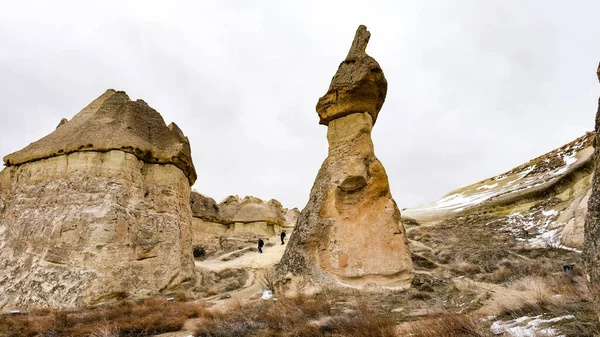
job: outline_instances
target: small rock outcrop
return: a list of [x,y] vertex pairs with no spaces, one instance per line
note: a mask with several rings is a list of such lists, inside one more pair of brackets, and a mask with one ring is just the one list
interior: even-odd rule
[[229,196],[218,204],[212,198],[193,191],[190,196],[190,201],[193,215],[192,226],[193,239],[194,243],[207,247],[215,246],[215,234],[238,235],[249,235],[268,236],[279,235],[282,229],[293,229],[297,216],[298,209],[287,210],[276,200],[265,201],[259,198],[248,196],[241,199],[237,196]]
[[189,202],[190,186],[196,178],[188,140],[174,123],[167,126],[159,113],[140,100],[132,102],[123,91],[108,90],[70,120],[63,119],[55,132],[4,158],[6,168],[0,172],[0,301],[0,309],[34,305],[64,307],[95,304],[114,299],[146,296],[157,293],[175,291],[194,279],[190,224],[192,216]]
[[376,61],[364,52],[371,35],[364,26],[359,26],[347,57],[340,65],[325,96],[319,99],[316,109],[320,118],[320,123],[328,126],[329,153],[320,169],[310,194],[308,203],[301,213],[296,226],[277,270],[281,285],[291,291],[297,290],[308,291],[313,287],[320,288],[328,285],[375,289],[382,287],[399,289],[409,286],[413,277],[413,267],[400,212],[391,195],[387,176],[381,162],[375,157],[371,135],[371,131],[385,98],[387,83],[381,69]]
[[[588,208],[584,231],[584,239],[583,260],[586,266],[588,277],[588,285],[594,300],[597,313],[600,321],[600,145],[600,107],[600,98],[599,98],[597,111],[595,121],[595,138],[594,167],[594,171],[591,194],[589,199]],[[600,64],[597,71],[598,80],[600,81]]]

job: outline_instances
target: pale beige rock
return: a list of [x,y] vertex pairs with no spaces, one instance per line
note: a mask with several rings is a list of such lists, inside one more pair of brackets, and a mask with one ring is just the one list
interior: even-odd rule
[[327,93],[319,99],[316,109],[320,118],[320,124],[328,125],[331,120],[350,114],[367,112],[371,115],[374,124],[387,94],[387,81],[378,63],[373,58],[366,54],[366,48],[370,38],[370,34],[365,26],[361,25],[357,30],[353,43],[346,58],[340,65],[332,80]]
[[174,291],[194,278],[190,228],[191,214],[189,203],[190,188],[188,178],[176,165],[148,164],[129,153],[114,150],[106,152],[78,152],[5,168],[0,174],[3,187],[10,195],[0,219],[0,308],[36,305],[56,307],[91,304],[124,297],[139,297],[157,293]]
[[230,223],[241,222],[245,223],[256,222],[265,222],[271,225],[283,225],[285,222],[282,205],[277,201],[272,199],[267,202],[255,197],[248,196],[241,200],[240,200],[238,196],[229,196],[218,205],[219,215],[223,223]]
[[186,175],[192,186],[196,179],[196,173],[192,162],[189,142],[177,125],[171,123],[168,127],[159,113],[150,107],[142,100],[131,101],[125,92],[109,89],[77,114],[70,120],[63,119],[54,132],[18,151],[4,157],[5,166],[17,165],[41,159],[82,151],[97,151],[104,152],[112,150],[119,150],[133,154],[141,160],[149,163],[172,164],[180,168]]
[[[407,238],[403,226],[400,213],[391,195],[387,176],[382,165],[375,156],[371,136],[374,115],[372,110],[354,111],[355,104],[365,100],[373,104],[373,96],[361,97],[361,91],[346,90],[342,101],[336,102],[333,96],[327,99],[330,105],[323,105],[324,98],[320,99],[317,109],[323,123],[324,115],[322,109],[326,109],[328,131],[329,153],[320,169],[310,194],[309,202],[302,212],[277,270],[280,285],[284,291],[297,291],[299,287],[310,289],[332,286],[347,286],[365,289],[391,288],[400,289],[410,286],[413,276],[413,268]],[[366,84],[362,82],[364,72],[355,70],[345,74],[343,78],[354,79],[357,83],[348,83],[348,88],[368,86],[370,92],[377,92],[384,83],[369,79]],[[361,25],[349,54],[361,59],[361,55],[355,56],[357,46],[359,52],[364,54],[366,42],[361,46],[362,32],[367,30]],[[335,76],[328,95],[337,80]]]
[[285,213],[285,224],[282,226],[289,229],[295,227],[295,226],[300,215],[300,211],[296,208],[288,209]]
[[192,226],[191,226],[194,237],[198,236],[202,236],[202,233],[213,234],[223,234],[227,232],[229,228],[229,225],[224,225],[220,223],[207,221],[201,218],[193,217],[192,220]]
[[557,219],[557,223],[565,223],[561,237],[561,245],[578,249],[583,249],[584,243],[584,229],[585,219],[587,215],[587,209],[589,198],[592,190],[588,188],[587,192],[574,199],[560,215]]
[[236,222],[233,226],[234,230],[233,231],[234,234],[239,234],[244,235],[244,234],[264,236],[271,236],[275,235],[273,225],[270,225],[266,222],[254,222],[246,223]]
[[209,197],[196,192],[191,192],[190,197],[190,201],[193,217],[203,219],[212,222],[217,222],[221,223],[222,221],[219,214],[219,208],[217,204],[213,199]]

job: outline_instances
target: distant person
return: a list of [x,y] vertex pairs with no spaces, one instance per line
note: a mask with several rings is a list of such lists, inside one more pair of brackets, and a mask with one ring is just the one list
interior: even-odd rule
[[264,245],[264,240],[263,242],[262,238],[259,238],[258,243],[258,249],[259,253],[263,253],[262,249]]
[[280,235],[281,239],[281,244],[284,245],[284,240],[286,236],[286,232],[283,230]]

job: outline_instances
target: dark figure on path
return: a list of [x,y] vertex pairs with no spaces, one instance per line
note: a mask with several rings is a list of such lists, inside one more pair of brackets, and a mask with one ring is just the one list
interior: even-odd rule
[[284,240],[286,236],[286,235],[285,231],[282,231],[280,235],[281,239],[281,244],[284,245]]
[[264,240],[263,242],[262,238],[259,238],[258,243],[258,249],[259,253],[263,253],[262,249],[264,245]]

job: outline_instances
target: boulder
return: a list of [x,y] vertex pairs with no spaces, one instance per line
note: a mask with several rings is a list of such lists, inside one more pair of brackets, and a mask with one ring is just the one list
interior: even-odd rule
[[[364,26],[359,26],[349,54],[334,77],[328,93],[320,99],[317,108],[322,124],[328,124],[329,153],[319,171],[309,197],[308,203],[301,213],[277,270],[280,285],[284,290],[310,292],[316,289],[329,286],[347,286],[364,289],[378,289],[383,288],[402,289],[410,286],[414,274],[406,235],[399,210],[391,194],[385,169],[374,153],[371,135],[373,124],[385,96],[386,81],[381,70],[371,71],[377,63],[364,52],[370,35]],[[335,98],[334,89],[338,87],[339,98]]]
[[193,191],[190,195],[190,203],[193,216],[196,218],[202,219],[211,222],[220,222],[219,208],[215,200],[209,197]]
[[186,138],[171,124],[168,128],[158,113],[141,101],[131,102],[124,93],[109,90],[69,121],[62,124],[50,135],[5,158],[6,167],[0,174],[0,199],[4,205],[0,213],[0,308],[32,306],[66,307],[92,305],[114,299],[143,297],[159,293],[179,291],[194,279],[190,224],[192,216],[189,202],[190,184],[195,178]]

